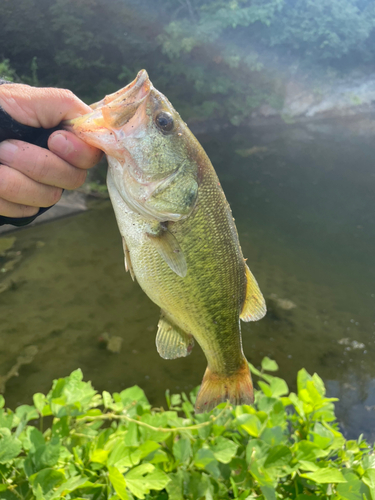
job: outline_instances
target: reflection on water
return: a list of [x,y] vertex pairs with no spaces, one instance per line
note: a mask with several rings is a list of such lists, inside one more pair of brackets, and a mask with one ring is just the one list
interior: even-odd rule
[[[363,431],[369,439],[375,440],[375,203],[374,198],[375,178],[373,138],[375,119],[280,127],[274,129],[242,130],[201,136],[200,140],[212,159],[233,210],[243,250],[267,300],[269,311],[265,319],[257,323],[243,325],[244,350],[249,360],[257,366],[266,354],[279,362],[281,374],[293,389],[297,370],[304,367],[323,376],[330,395],[341,397],[336,409],[346,436],[355,437]],[[124,270],[121,242],[109,202],[101,202],[82,215],[18,232],[14,250],[22,253],[22,258],[3,277],[3,291],[0,295],[0,376],[6,374],[26,347],[32,345],[38,349],[31,361],[20,366],[20,377],[7,380],[5,397],[9,406],[27,402],[35,391],[47,391],[53,378],[64,376],[79,366],[98,390],[116,391],[133,384],[142,385],[153,404],[163,404],[165,389],[188,390],[200,383],[205,367],[205,359],[198,346],[188,358],[170,361],[162,360],[157,354],[154,341],[159,312]],[[120,354],[104,349],[103,336],[107,338],[119,337],[123,339]]]

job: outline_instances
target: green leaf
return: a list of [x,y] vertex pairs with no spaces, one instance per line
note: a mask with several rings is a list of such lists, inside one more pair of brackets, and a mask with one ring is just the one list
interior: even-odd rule
[[306,389],[307,382],[312,380],[312,378],[304,368],[303,368],[298,372],[297,377],[297,383],[298,393],[299,393],[304,389]]
[[13,459],[17,457],[21,451],[22,445],[20,441],[13,436],[9,435],[0,438],[0,464],[4,464]]
[[109,456],[109,450],[100,449],[97,449],[93,450],[90,456],[90,461],[102,464],[107,464],[108,454]]
[[133,465],[138,465],[139,462],[146,457],[152,453],[160,448],[160,444],[156,443],[158,442],[147,440],[149,441],[146,441],[141,445],[134,451],[131,452],[130,456],[131,462],[132,460]]
[[289,389],[285,381],[282,379],[278,377],[273,377],[272,381],[270,383],[270,388],[272,397],[278,398],[279,397],[285,395],[289,393]]
[[176,472],[178,473],[173,473],[169,474],[170,482],[166,485],[166,490],[168,494],[168,500],[185,500],[183,482],[184,484],[184,474],[182,470]]
[[170,480],[167,474],[166,474],[161,470],[157,468],[155,468],[152,472],[146,475],[145,479],[145,483],[149,489],[150,490],[155,490],[159,491],[165,488],[167,484],[168,484]]
[[270,371],[277,371],[279,368],[276,362],[268,357],[266,357],[262,359],[261,365],[263,370]]
[[69,493],[77,489],[88,488],[100,488],[100,485],[96,485],[88,481],[86,477],[77,476],[71,478],[66,481],[59,487],[54,491],[53,496],[48,499],[51,500],[59,500],[65,497],[67,493]]
[[314,495],[300,494],[294,499],[297,500],[321,500],[321,497],[318,497]]
[[312,377],[313,382],[316,389],[322,397],[324,397],[326,393],[326,391],[324,383],[322,379],[315,373],[314,373]]
[[375,469],[371,468],[373,469],[367,469],[362,477],[362,480],[369,488],[372,500],[375,500]]
[[214,453],[209,449],[207,448],[202,448],[197,451],[197,452],[194,457],[194,465],[198,468],[204,469],[210,462],[216,461]]
[[28,436],[30,443],[29,445],[31,454],[34,454],[37,449],[45,446],[46,444],[43,434],[37,428],[33,427],[28,427],[26,431],[26,433]]
[[216,459],[220,462],[226,464],[230,462],[235,455],[238,447],[234,442],[230,440],[223,437],[217,437],[215,444],[210,447]]
[[295,445],[293,452],[295,452],[297,461],[305,460],[306,461],[313,461],[317,459],[315,458],[323,457],[327,455],[327,451],[320,449],[318,445],[314,443],[309,441],[304,440],[299,442]]
[[111,395],[109,392],[105,391],[104,390],[102,394],[103,400],[103,404],[105,408],[111,408],[113,404],[113,400]]
[[241,427],[243,429],[249,434],[254,437],[259,437],[261,432],[262,426],[262,425],[259,419],[256,415],[252,414],[243,414],[238,417],[237,421],[238,423]]
[[257,439],[253,439],[248,442],[246,449],[246,460],[248,464],[251,464],[258,461],[265,459],[269,452],[270,446],[263,441]]
[[153,464],[164,463],[170,462],[170,457],[167,453],[160,449],[153,453],[151,459],[150,457],[149,462]]
[[335,469],[328,467],[320,469],[319,471],[309,473],[301,474],[301,476],[311,480],[317,483],[345,483],[347,482],[342,473],[337,469]]
[[181,395],[179,394],[172,394],[171,397],[171,406],[179,406],[181,403]]
[[272,392],[269,384],[261,380],[257,382],[259,383],[258,384],[261,389],[265,395],[266,396],[269,398],[273,397],[272,396]]
[[310,435],[313,439],[313,441],[319,448],[324,449],[330,446],[334,439],[334,437],[333,433],[319,422],[316,422],[313,429],[313,432],[310,433]]
[[127,432],[125,436],[124,443],[128,446],[137,446],[139,445],[138,432],[138,425],[134,422],[130,422]]
[[[143,406],[149,406],[149,403],[146,396],[144,392],[141,388],[137,386],[133,386],[133,387],[123,390],[120,394],[121,399],[125,407],[135,402],[139,403]],[[133,405],[133,410],[134,408],[137,405]]]
[[116,467],[108,466],[109,475],[109,479],[114,489],[120,498],[122,500],[129,500],[129,496],[126,490],[126,482],[123,475],[122,475]]
[[2,409],[5,405],[5,400],[3,396],[3,395],[0,394],[0,409]]
[[190,459],[192,455],[192,453],[190,439],[186,438],[182,438],[173,443],[173,453],[176,459],[177,460],[181,463],[187,463]]
[[287,446],[283,445],[279,445],[270,449],[267,457],[264,464],[264,468],[273,467],[281,467],[288,464],[292,458],[292,454],[290,450]]
[[44,407],[47,403],[46,397],[44,394],[40,393],[37,393],[33,395],[33,401],[34,405],[39,412],[41,415]]
[[115,466],[119,469],[123,467],[131,467],[138,464],[133,463],[132,458],[131,460],[131,455],[133,448],[128,446],[123,442],[120,441],[115,445],[110,454],[108,458],[107,464],[110,466]]
[[299,460],[298,464],[299,468],[299,469],[311,472],[314,472],[320,470],[320,467],[314,462],[307,461],[303,460]]
[[253,365],[250,362],[249,364],[248,362],[251,373],[260,377],[262,377],[262,373]]
[[138,498],[142,499],[149,493],[151,489],[156,490],[161,490],[168,484],[169,480],[168,476],[164,472],[159,469],[155,469],[154,465],[145,463],[134,468],[125,475],[126,483],[131,492]]
[[55,488],[59,485],[65,480],[65,476],[63,472],[58,471],[51,468],[47,468],[42,470],[37,473],[30,476],[29,480],[32,486],[34,493],[37,494],[39,487],[42,489],[43,494],[46,494],[54,488]]
[[266,500],[276,500],[276,491],[274,487],[266,485],[262,486],[261,485],[261,490]]
[[67,377],[54,381],[52,389],[47,395],[47,399],[50,405],[52,413],[59,418],[66,416],[76,416],[84,414],[95,396],[96,392],[92,387],[90,382],[82,382],[83,377],[82,370],[78,369],[74,371]]
[[[59,441],[57,438],[53,438],[50,442],[45,443],[44,445],[40,446],[36,449],[35,453],[30,455],[35,465],[36,472],[37,471],[48,467],[52,467],[57,464],[59,458],[61,446]],[[36,432],[32,435],[36,438]]]
[[282,427],[278,426],[270,428],[267,428],[263,431],[261,435],[261,439],[271,446],[275,446],[280,444],[286,440]]
[[350,472],[345,474],[345,478],[347,481],[347,483],[337,485],[337,491],[343,500],[363,500],[363,498],[367,498],[369,495],[368,487],[360,480],[356,474]]
[[25,423],[31,420],[39,418],[39,415],[37,411],[34,407],[35,406],[25,405],[21,405],[16,409],[15,413],[20,420],[24,420]]

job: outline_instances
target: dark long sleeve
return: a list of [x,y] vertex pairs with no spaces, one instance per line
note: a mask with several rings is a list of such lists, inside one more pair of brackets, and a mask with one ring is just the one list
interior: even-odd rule
[[[0,142],[9,139],[16,139],[26,142],[48,149],[47,145],[49,136],[56,130],[58,130],[58,126],[50,129],[36,128],[24,125],[15,120],[6,112],[0,107]],[[0,225],[9,224],[15,226],[23,226],[29,224],[37,217],[52,207],[47,207],[45,208],[40,208],[38,213],[34,216],[21,218],[13,218],[0,215]],[[12,83],[0,79],[0,85],[6,83]]]

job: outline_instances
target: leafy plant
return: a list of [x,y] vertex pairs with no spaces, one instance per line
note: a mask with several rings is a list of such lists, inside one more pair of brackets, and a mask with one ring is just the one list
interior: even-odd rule
[[[259,380],[260,389],[256,391],[255,405],[232,408],[227,404],[222,404],[209,414],[194,415],[193,406],[196,390],[188,397],[184,394],[166,394],[168,409],[152,409],[143,391],[136,386],[112,395],[105,391],[99,396],[89,382],[82,381],[82,371],[76,370],[68,377],[53,381],[53,387],[46,396],[40,393],[33,395],[34,406],[22,405],[14,411],[4,409],[4,398],[0,402],[0,498],[6,500],[24,499],[51,500],[63,498],[103,500],[152,499],[166,500],[201,499],[269,500],[292,498],[298,500],[322,499],[343,500],[375,500],[375,456],[372,448],[361,437],[356,441],[347,441],[340,432],[334,414],[334,399],[326,397],[324,384],[318,375],[311,376],[304,370],[299,371],[297,379],[298,393],[290,393],[284,380],[268,373],[278,370],[277,363],[265,357],[260,371],[251,365],[252,372]],[[51,425],[43,431],[45,418]]]
[[15,70],[11,68],[10,64],[9,59],[3,59],[0,63],[0,78],[4,79],[8,81],[13,81],[16,75],[15,74]]

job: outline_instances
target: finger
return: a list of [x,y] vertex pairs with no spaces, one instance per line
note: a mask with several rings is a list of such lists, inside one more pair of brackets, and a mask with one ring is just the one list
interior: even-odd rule
[[39,183],[64,189],[74,189],[81,186],[85,180],[86,176],[86,171],[74,167],[53,153],[45,149],[21,141],[11,140],[0,142],[0,163],[16,170],[22,173],[29,178]]
[[31,179],[22,173],[6,165],[0,165],[0,198],[13,203],[31,206],[34,207],[48,207],[56,203],[60,198],[62,193],[62,189],[42,184]]
[[23,124],[35,127],[51,128],[58,125],[63,120],[75,118],[92,111],[90,107],[84,103],[70,91],[66,89],[46,88],[37,88],[26,85],[18,84],[2,84],[0,94],[0,103],[4,110],[16,120]]
[[103,155],[103,152],[96,148],[92,147],[70,132],[66,131],[57,131],[50,136],[48,142],[48,146],[50,150],[70,164],[80,169],[88,169],[97,164]]
[[40,208],[25,205],[17,204],[8,201],[0,198],[0,216],[13,217],[15,218],[30,217],[37,214]]

